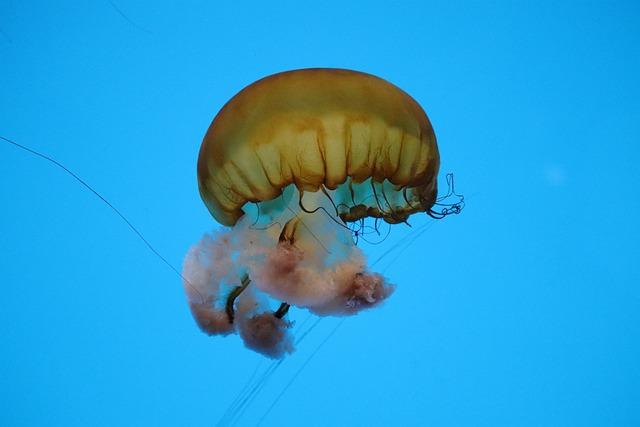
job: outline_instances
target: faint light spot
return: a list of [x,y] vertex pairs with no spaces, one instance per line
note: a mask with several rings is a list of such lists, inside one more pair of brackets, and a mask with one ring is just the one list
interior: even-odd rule
[[545,180],[548,185],[552,186],[557,187],[565,185],[567,178],[567,172],[565,168],[559,165],[555,164],[550,164],[545,167],[544,174]]

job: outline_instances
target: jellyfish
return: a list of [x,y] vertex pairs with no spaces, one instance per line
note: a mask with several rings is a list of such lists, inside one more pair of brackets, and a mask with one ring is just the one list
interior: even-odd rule
[[244,88],[223,106],[205,134],[198,157],[197,176],[200,196],[212,216],[223,228],[205,236],[188,251],[183,268],[185,290],[192,315],[202,331],[210,335],[238,334],[247,347],[271,358],[280,358],[295,350],[287,314],[292,305],[320,316],[348,316],[379,305],[393,293],[395,287],[381,275],[369,269],[363,252],[354,240],[354,226],[370,219],[392,225],[405,223],[411,215],[419,213],[435,214],[432,208],[436,201],[439,154],[433,129],[425,112],[413,98],[393,84],[373,75],[344,69],[317,68],[288,71],[266,77]]

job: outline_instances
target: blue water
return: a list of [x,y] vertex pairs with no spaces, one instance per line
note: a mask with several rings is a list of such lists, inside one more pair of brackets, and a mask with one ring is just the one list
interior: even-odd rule
[[[0,273],[0,426],[214,426],[236,398],[248,404],[234,406],[237,425],[301,426],[640,426],[640,289],[639,252],[640,8],[637,2],[289,2],[155,1],[20,2],[11,0],[0,3],[0,134],[53,156],[92,185],[129,218],[177,269],[190,245],[216,226],[198,197],[194,166],[201,139],[213,116],[229,97],[255,79],[282,70],[314,66],[344,67],[374,73],[400,86],[422,104],[432,120],[440,146],[443,173],[455,172],[457,190],[466,196],[465,212],[430,225],[427,216],[413,219],[411,228],[396,225],[384,244],[363,247],[372,261],[400,241],[408,242],[376,265],[398,288],[384,306],[345,320],[323,319],[301,341],[295,354],[276,367],[243,347],[238,338],[208,338],[197,329],[186,306],[181,281],[101,201],[54,166],[4,143],[0,144]],[[291,313],[302,333],[316,322],[300,310]],[[240,392],[246,384],[257,392],[253,398]]]

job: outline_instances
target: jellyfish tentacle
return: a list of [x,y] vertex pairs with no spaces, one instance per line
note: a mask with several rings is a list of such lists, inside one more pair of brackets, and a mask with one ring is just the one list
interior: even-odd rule
[[391,215],[395,215],[396,213],[393,207],[389,201],[385,192],[384,186],[384,182],[385,181],[381,182],[381,190],[383,198],[389,209],[391,211]]
[[353,187],[353,180],[350,178],[348,181],[348,186],[350,193],[351,199],[353,203],[354,207],[355,206],[358,204],[355,199],[355,193]]
[[[321,210],[334,222],[343,228],[348,229],[348,226],[345,225],[344,221],[342,222],[339,221],[333,216],[322,206],[317,207],[312,210],[307,209],[303,204],[302,200],[304,193],[303,191],[300,191],[298,205],[302,211],[308,214],[312,214],[317,212]],[[337,215],[335,215],[343,221],[337,210],[336,205],[324,189],[322,186],[324,194],[328,196],[331,202],[336,210]]]
[[371,179],[370,182],[370,186],[371,186],[376,203],[381,216],[384,218],[388,216],[389,215],[382,207],[378,198],[378,196],[377,191],[375,187],[375,183],[373,179]]
[[335,212],[335,216],[342,219],[340,216],[340,213],[337,206],[328,192],[324,186],[321,186],[320,188],[322,192],[328,199],[334,208]]

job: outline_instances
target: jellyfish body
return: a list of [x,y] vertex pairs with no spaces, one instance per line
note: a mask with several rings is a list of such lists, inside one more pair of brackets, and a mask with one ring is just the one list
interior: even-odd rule
[[391,224],[405,222],[411,214],[430,211],[436,199],[439,156],[434,132],[425,112],[413,98],[392,84],[372,75],[341,69],[305,69],[276,74],[253,83],[234,96],[215,117],[202,143],[198,161],[198,182],[201,196],[211,215],[222,225],[230,228],[212,237],[207,236],[190,251],[185,262],[185,287],[194,317],[202,329],[209,334],[225,334],[238,331],[247,346],[270,357],[279,357],[294,350],[283,310],[273,311],[268,304],[270,299],[305,308],[319,315],[350,315],[379,304],[392,293],[393,288],[382,276],[367,271],[365,255],[354,243],[348,224],[375,217]]

